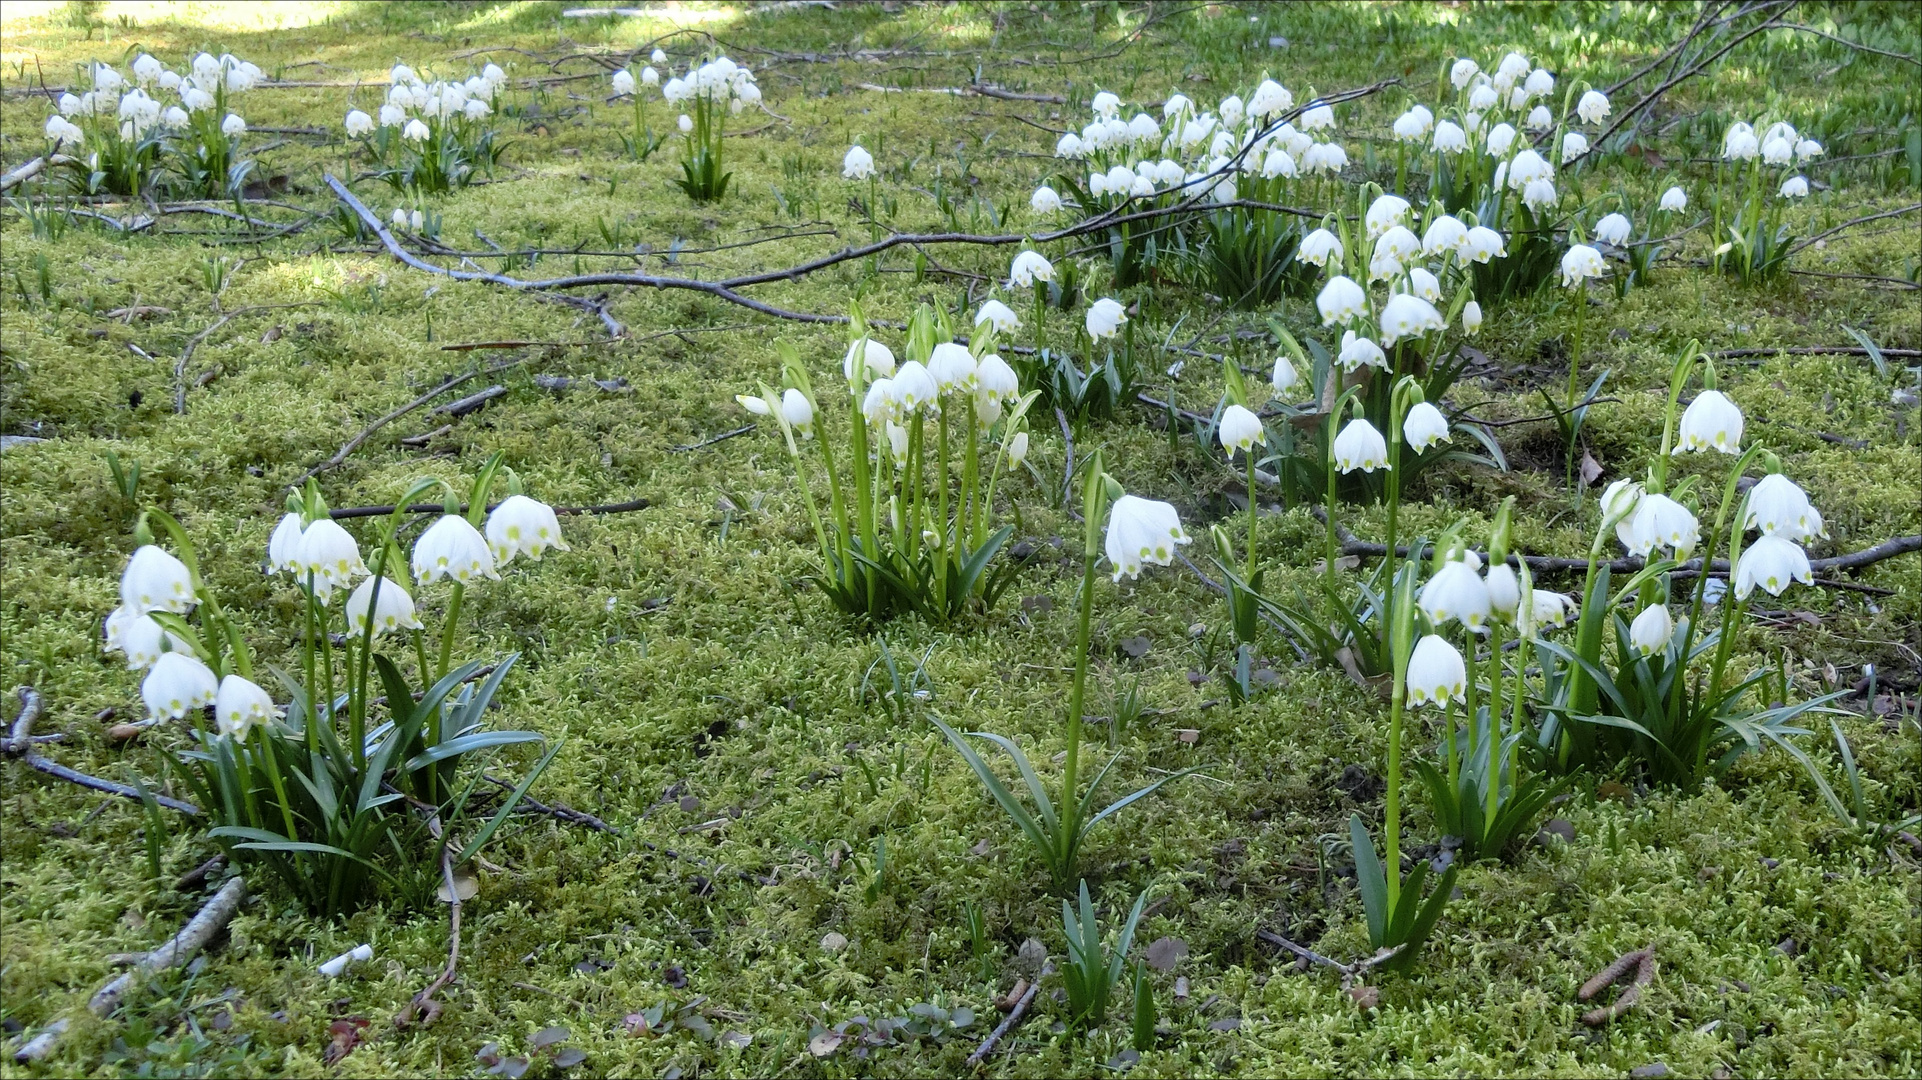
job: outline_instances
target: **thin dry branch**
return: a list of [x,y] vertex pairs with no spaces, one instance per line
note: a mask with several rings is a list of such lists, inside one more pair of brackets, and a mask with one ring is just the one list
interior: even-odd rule
[[[648,508],[651,502],[643,497],[620,503],[572,507],[554,507],[556,515],[598,515],[633,512]],[[387,516],[397,509],[392,505],[331,508],[329,514],[332,519],[340,520]],[[438,514],[448,512],[444,503],[420,503],[407,506],[405,512],[411,514]],[[455,512],[464,515],[471,508],[464,504],[455,507]],[[499,503],[487,505],[486,511],[491,512],[498,507]]]
[[1832,228],[1792,244],[1784,254],[1785,259],[1814,244],[1855,226],[1892,217],[1904,215],[1922,210],[1922,203],[1916,203],[1898,209],[1860,217],[1844,222]]
[[451,837],[442,837],[441,866],[444,886],[450,910],[450,935],[448,957],[444,968],[434,981],[413,997],[394,1019],[395,1027],[405,1029],[418,1023],[423,1026],[430,1024],[439,1016],[442,1006],[432,996],[452,981],[457,972],[460,946],[462,899],[453,871],[453,850]]
[[100,988],[89,1001],[89,1009],[94,1015],[104,1017],[110,1014],[125,995],[136,983],[154,974],[183,964],[208,944],[234,917],[246,895],[244,879],[237,875],[230,879],[174,937],[160,947],[145,955],[134,967]]
[[1051,963],[1043,968],[1007,1016],[964,1061],[969,1066],[978,1066],[1002,1039],[1021,1023],[1038,993],[1042,979],[1053,970]]
[[308,479],[338,466],[372,435],[393,421],[424,406],[440,395],[483,375],[490,375],[520,364],[519,359],[502,362],[449,378],[422,395],[384,415],[344,443],[333,456],[296,477],[288,483],[288,488],[298,488]]
[[[31,730],[43,710],[43,698],[34,688],[22,686],[17,690],[22,709],[13,725],[11,736],[0,743],[0,751],[7,756],[19,756],[25,764],[39,772],[93,790],[141,802],[147,797],[136,788],[95,777],[67,767],[34,752],[31,748],[39,742],[54,741],[65,736],[33,736]],[[201,810],[192,804],[149,792],[158,805],[191,816],[198,816]]]

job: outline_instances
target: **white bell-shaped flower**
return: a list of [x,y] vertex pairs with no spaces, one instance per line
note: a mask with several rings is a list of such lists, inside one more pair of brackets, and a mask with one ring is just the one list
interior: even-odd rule
[[1623,519],[1617,526],[1617,536],[1629,553],[1641,557],[1647,557],[1658,547],[1669,547],[1677,560],[1686,560],[1699,542],[1700,528],[1698,519],[1685,507],[1665,495],[1652,493],[1643,495],[1632,515]]
[[1562,628],[1572,621],[1576,611],[1575,602],[1565,594],[1535,588],[1531,601],[1532,620],[1537,631]]
[[1545,96],[1552,92],[1555,82],[1552,74],[1541,68],[1537,68],[1529,73],[1523,87],[1530,97],[1540,97]]
[[750,414],[758,416],[769,416],[773,415],[773,410],[765,398],[756,395],[744,394],[737,394],[734,399]]
[[1271,378],[1271,387],[1276,398],[1284,398],[1300,380],[1299,374],[1292,363],[1286,355],[1278,355],[1275,361]]
[[1317,102],[1310,105],[1299,117],[1301,130],[1308,131],[1330,129],[1335,126],[1336,119],[1331,106]]
[[[391,579],[370,577],[355,589],[346,602],[345,612],[350,630],[355,636],[367,632],[370,602],[373,609],[373,632],[375,636],[405,629],[422,630],[412,597],[402,586]],[[377,582],[379,591],[376,598],[375,591]]]
[[1451,254],[1466,256],[1469,229],[1460,220],[1450,215],[1443,214],[1429,224],[1421,239],[1421,254],[1430,257]]
[[895,356],[886,344],[864,337],[850,344],[844,360],[844,375],[854,392],[859,392],[856,368],[857,359],[863,363],[866,376],[869,380],[892,376],[896,369]]
[[1346,372],[1352,373],[1365,366],[1386,368],[1386,356],[1382,349],[1370,339],[1358,336],[1353,329],[1344,332],[1337,361]]
[[1680,212],[1686,210],[1688,203],[1687,195],[1683,188],[1676,186],[1672,186],[1665,191],[1660,200],[1659,208],[1666,212]]
[[1437,309],[1429,302],[1411,294],[1401,293],[1390,297],[1384,306],[1379,320],[1382,346],[1391,347],[1403,338],[1418,337],[1429,332],[1445,329],[1446,323]]
[[1420,452],[1439,442],[1451,441],[1448,422],[1439,409],[1424,400],[1411,407],[1404,419],[1403,439],[1413,450]]
[[1470,108],[1478,112],[1483,112],[1496,106],[1500,100],[1499,92],[1492,86],[1488,84],[1480,84],[1470,91],[1469,100]]
[[1430,704],[1444,708],[1456,701],[1464,700],[1467,676],[1464,658],[1458,649],[1439,635],[1430,634],[1422,637],[1415,645],[1409,658],[1406,676],[1406,691],[1409,704],[1416,706]]
[[1564,134],[1560,160],[1562,164],[1567,164],[1579,158],[1587,153],[1589,149],[1588,141],[1582,133],[1571,131]]
[[431,132],[427,125],[416,117],[407,121],[403,127],[402,137],[411,142],[423,142],[431,136]]
[[1477,301],[1471,300],[1464,305],[1461,315],[1463,331],[1469,336],[1476,336],[1483,323],[1483,313],[1481,307]]
[[1597,222],[1594,229],[1595,240],[1617,246],[1621,246],[1627,241],[1632,231],[1632,224],[1626,216],[1616,211],[1606,215]]
[[1758,529],[1765,535],[1778,535],[1793,541],[1802,542],[1814,537],[1828,535],[1820,513],[1811,503],[1805,491],[1783,474],[1772,473],[1759,480],[1748,494],[1744,529]]
[[498,579],[494,558],[485,536],[463,517],[457,514],[446,514],[429,527],[416,542],[411,558],[411,567],[418,585],[426,585],[444,577],[461,584],[473,583],[484,577]]
[[1764,163],[1770,165],[1785,165],[1792,164],[1794,160],[1794,145],[1790,139],[1779,135],[1769,139],[1762,144],[1760,151]]
[[784,391],[781,401],[782,414],[789,426],[802,433],[804,437],[813,437],[813,429],[814,411],[813,404],[803,392],[796,388],[789,388]]
[[892,457],[897,467],[903,468],[907,465],[910,451],[910,433],[906,428],[890,420],[885,424],[885,431],[888,439]]
[[[571,550],[562,538],[556,514],[552,507],[524,495],[510,495],[497,506],[486,520],[484,532],[497,567],[505,566],[522,553],[538,561],[548,546],[562,551]],[[788,413],[787,402],[783,400],[784,415]],[[794,416],[788,415],[789,423],[794,424]],[[790,390],[790,394],[799,395],[798,391]]]
[[1293,104],[1292,94],[1284,87],[1270,79],[1264,79],[1257,87],[1249,99],[1247,108],[1249,115],[1258,119],[1274,116],[1287,111]]
[[852,180],[863,180],[871,178],[874,174],[874,160],[869,152],[858,145],[854,145],[846,153],[843,164],[843,177]]
[[1487,155],[1495,157],[1506,157],[1512,148],[1517,135],[1515,128],[1506,123],[1499,123],[1489,130],[1486,137],[1485,146]]
[[1418,605],[1434,625],[1439,627],[1451,620],[1459,620],[1465,627],[1479,632],[1489,623],[1492,607],[1488,588],[1479,574],[1464,561],[1450,560],[1434,573],[1419,594]]
[[615,72],[611,79],[611,89],[614,96],[628,96],[634,94],[637,86],[635,77],[631,71],[624,68]]
[[182,718],[190,711],[214,703],[218,692],[218,682],[213,672],[200,660],[188,652],[166,652],[156,660],[143,681],[141,691],[143,702],[154,720]]
[[1795,148],[1795,155],[1797,163],[1804,163],[1825,153],[1823,146],[1818,141],[1806,138],[1797,142]]
[[936,404],[940,388],[926,366],[919,362],[910,360],[899,367],[892,381],[891,394],[898,415],[905,417],[922,408]]
[[1606,265],[1598,250],[1585,244],[1571,245],[1561,260],[1562,283],[1565,287],[1574,288],[1582,285],[1587,279],[1604,277],[1606,273]]
[[181,613],[191,610],[198,601],[193,592],[191,576],[185,564],[159,547],[149,544],[136,550],[123,572],[120,589],[122,605],[133,615],[158,610]]
[[1115,94],[1108,91],[1101,91],[1096,94],[1092,100],[1091,105],[1095,115],[1104,119],[1116,115],[1121,105],[1121,99]]
[[862,402],[862,414],[868,423],[877,428],[893,420],[896,414],[892,378],[877,378],[870,385]]
[[1224,449],[1231,453],[1238,450],[1246,453],[1257,443],[1265,445],[1267,441],[1261,420],[1254,412],[1238,404],[1231,404],[1223,411],[1217,430],[1218,437]]
[[1007,444],[1007,455],[1010,468],[1018,467],[1024,461],[1028,451],[1029,443],[1028,433],[1024,430],[1016,434]]
[[268,547],[268,569],[270,573],[282,572],[298,576],[300,572],[300,543],[303,532],[303,524],[301,514],[287,512],[281,519],[270,536]]
[[351,111],[346,115],[344,125],[347,135],[351,137],[358,137],[367,135],[373,132],[375,128],[374,120],[370,115],[363,111],[356,109]]
[[1509,163],[1506,175],[1509,189],[1519,191],[1524,190],[1528,183],[1540,179],[1551,179],[1553,175],[1553,167],[1534,150],[1531,148],[1520,151]]
[[1779,596],[1793,581],[1812,586],[1814,578],[1806,552],[1797,544],[1780,536],[1764,535],[1741,552],[1735,568],[1734,587],[1736,599],[1745,601],[1758,585],[1773,596]]
[[303,531],[297,553],[300,575],[313,574],[317,583],[324,584],[327,590],[348,585],[356,578],[367,573],[356,542],[346,530],[329,518],[321,518],[309,524]]
[[1171,564],[1176,546],[1190,543],[1190,538],[1182,528],[1178,513],[1171,504],[1123,494],[1111,507],[1104,550],[1114,569],[1114,580],[1118,581],[1124,576],[1137,577],[1145,562],[1165,566]]
[[1086,314],[1086,329],[1091,338],[1098,339],[1112,338],[1119,330],[1120,326],[1128,321],[1125,310],[1119,302],[1110,298],[1100,298],[1091,305]]
[[1515,570],[1504,562],[1487,567],[1483,580],[1487,590],[1492,614],[1511,620],[1515,617],[1520,601],[1519,581]]
[[1365,215],[1366,236],[1371,241],[1383,235],[1392,227],[1402,224],[1410,208],[1409,201],[1398,196],[1385,194],[1374,200]]
[[1337,471],[1344,474],[1355,471],[1372,472],[1377,468],[1388,469],[1387,447],[1383,435],[1365,419],[1356,418],[1348,422],[1336,437],[1333,449]]
[[1538,213],[1557,205],[1559,197],[1553,181],[1546,178],[1530,180],[1523,189],[1523,202],[1532,211]]
[[1061,135],[1056,144],[1056,157],[1072,159],[1083,157],[1089,151],[1079,136],[1073,132],[1068,132]]
[[1469,83],[1480,71],[1478,64],[1473,59],[1461,58],[1455,61],[1450,70],[1450,81],[1454,88],[1459,91],[1466,88]]
[[1045,185],[1041,185],[1035,189],[1031,197],[1031,207],[1036,213],[1047,214],[1059,211],[1062,207],[1062,200],[1052,187]]
[[1490,262],[1493,258],[1506,256],[1505,240],[1499,232],[1486,226],[1478,226],[1469,228],[1466,243],[1467,257],[1474,262],[1484,264]]
[[983,303],[976,313],[974,323],[977,327],[985,323],[991,325],[996,332],[1007,333],[1019,328],[1022,324],[1015,312],[1004,303],[996,299],[989,299]]
[[1754,159],[1760,153],[1760,144],[1751,127],[1747,123],[1737,122],[1726,132],[1723,153],[1724,160],[1745,161]]
[[1010,275],[1012,284],[1024,287],[1031,286],[1035,281],[1052,282],[1054,277],[1053,266],[1048,260],[1037,252],[1030,250],[1020,252],[1012,261]]
[[1678,441],[1672,452],[1676,454],[1711,449],[1732,455],[1739,454],[1744,425],[1743,413],[1731,400],[1717,390],[1705,390],[1685,409],[1678,425]]
[[1151,116],[1145,113],[1139,113],[1127,124],[1127,135],[1131,141],[1141,144],[1150,144],[1158,142],[1161,137],[1161,129],[1159,123]]
[[1331,260],[1339,264],[1344,254],[1343,247],[1338,237],[1327,228],[1318,228],[1304,237],[1298,250],[1298,256],[1301,260],[1325,268]]
[[274,702],[265,690],[250,680],[236,674],[229,674],[219,682],[214,701],[217,729],[220,735],[239,741],[245,741],[253,730],[270,722],[277,712]]
[[1546,105],[1536,105],[1530,112],[1524,122],[1524,126],[1531,131],[1539,133],[1547,132],[1554,127],[1555,122],[1553,114]]
[[1317,297],[1317,307],[1325,325],[1348,321],[1366,314],[1368,301],[1366,292],[1360,285],[1344,275],[1338,275],[1328,281]]
[[1005,404],[1018,398],[1020,393],[1018,378],[1012,367],[996,354],[989,354],[980,359],[976,369],[977,393],[983,397]]
[[1599,124],[1608,118],[1611,113],[1611,105],[1607,96],[1600,91],[1591,89],[1585,92],[1579,100],[1576,109],[1577,115],[1585,122],[1591,124]]
[[1442,299],[1441,284],[1436,276],[1424,267],[1416,266],[1407,269],[1408,290],[1411,294],[1431,303],[1438,302]]
[[1434,128],[1430,148],[1441,154],[1460,154],[1467,149],[1467,139],[1466,134],[1461,126],[1450,120],[1441,120]]
[[1422,247],[1420,239],[1408,228],[1399,224],[1393,224],[1384,229],[1376,240],[1375,253],[1378,258],[1385,253],[1405,262],[1421,255]]
[[926,368],[941,393],[973,393],[978,384],[978,366],[974,358],[967,348],[951,342],[944,342],[934,346]]
[[1673,619],[1665,605],[1651,603],[1632,622],[1629,629],[1630,643],[1645,657],[1665,650],[1669,644],[1673,634],[1674,626]]
[[118,608],[108,616],[107,625],[108,649],[125,653],[128,670],[142,670],[152,666],[161,656],[170,651],[191,654],[193,650],[187,642],[164,630],[150,614],[128,615],[126,608]]
[[1809,193],[1808,181],[1805,177],[1797,175],[1783,181],[1778,191],[1779,197],[1787,199],[1794,198],[1806,198]]

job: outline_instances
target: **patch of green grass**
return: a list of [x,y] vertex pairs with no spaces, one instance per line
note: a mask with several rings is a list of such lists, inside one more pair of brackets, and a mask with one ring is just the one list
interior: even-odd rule
[[[253,901],[198,975],[170,974],[104,1022],[83,1011],[112,953],[151,948],[199,905],[165,886],[214,850],[184,823],[163,840],[161,884],[149,880],[142,809],[4,766],[0,1015],[30,1027],[73,1018],[56,1057],[18,1074],[320,1074],[330,1020],[367,1016],[371,1038],[338,1067],[343,1076],[472,1072],[482,1043],[520,1054],[541,1027],[567,1025],[595,1074],[919,1075],[960,1071],[972,1036],[814,1059],[811,1030],[940,998],[989,1018],[1029,935],[1065,956],[1046,875],[924,716],[1017,737],[1039,765],[1057,754],[1073,652],[1076,524],[1056,500],[1065,448],[1038,423],[1027,476],[1003,486],[1038,557],[982,626],[853,628],[810,586],[814,544],[787,464],[766,432],[676,451],[745,422],[731,396],[779,372],[774,341],[792,341],[825,387],[839,377],[841,331],[766,319],[694,292],[623,290],[608,299],[630,336],[609,344],[594,316],[503,290],[414,273],[327,223],[254,244],[216,218],[181,214],[131,236],[82,220],[54,241],[11,212],[0,225],[0,430],[47,439],[0,455],[0,657],[48,697],[52,756],[100,776],[165,782],[176,729],[113,746],[96,712],[138,710],[137,679],[97,648],[132,527],[103,455],[141,463],[140,496],[180,517],[259,656],[292,655],[296,594],[257,572],[284,484],[381,415],[487,358],[515,357],[506,396],[421,451],[395,441],[442,424],[420,411],[378,434],[321,482],[333,506],[388,502],[413,476],[469,473],[498,449],[537,497],[569,505],[649,498],[645,512],[565,521],[572,550],[471,593],[472,653],[524,653],[501,697],[514,724],[569,741],[534,795],[600,815],[620,836],[516,817],[466,912],[461,974],[435,1027],[397,1035],[387,1022],[445,959],[444,913],[377,908],[323,923],[272,890]],[[1914,854],[1842,830],[1785,754],[1745,760],[1720,787],[1600,799],[1590,777],[1556,808],[1576,840],[1529,846],[1510,864],[1469,867],[1418,970],[1381,980],[1379,1009],[1361,1011],[1326,971],[1301,972],[1251,932],[1264,927],[1342,959],[1367,951],[1361,910],[1339,846],[1348,814],[1380,815],[1379,790],[1338,786],[1346,767],[1379,772],[1387,710],[1338,674],[1298,665],[1284,640],[1261,643],[1282,685],[1231,710],[1192,630],[1222,621],[1221,600],[1178,567],[1097,593],[1092,711],[1135,682],[1153,713],[1121,737],[1120,787],[1190,763],[1215,766],[1096,832],[1083,862],[1106,923],[1151,884],[1158,900],[1137,938],[1183,937],[1190,958],[1152,979],[1166,1033],[1137,1072],[1616,1075],[1658,1059],[1679,1075],[1913,1075],[1922,1049]],[[261,127],[337,127],[397,59],[443,76],[495,59],[518,78],[584,76],[509,93],[499,180],[434,201],[449,248],[647,249],[579,258],[580,267],[714,277],[790,263],[866,239],[838,165],[854,138],[876,154],[901,230],[945,231],[935,183],[1010,205],[1013,229],[1037,229],[1026,195],[1055,165],[1049,128],[1078,127],[1095,90],[1213,100],[1271,73],[1304,97],[1398,75],[1408,84],[1342,110],[1354,158],[1461,51],[1491,62],[1510,47],[1604,85],[1686,29],[1690,13],[1662,6],[1123,5],[975,5],[776,11],[690,7],[685,31],[659,19],[560,19],[558,4],[348,4],[284,29],[179,18],[83,31],[59,15],[4,24],[0,145],[10,166],[37,151],[44,101],[16,95],[139,45],[177,66],[190,49],[230,50],[282,78],[344,84],[241,96],[262,176],[284,176],[283,202],[332,214],[319,172],[364,171],[340,138],[257,133]],[[1652,461],[1669,362],[1690,337],[1711,349],[1848,343],[1847,325],[1889,348],[1922,346],[1915,293],[1851,279],[1795,276],[1752,290],[1697,268],[1711,247],[1696,231],[1636,290],[1589,313],[1587,369],[1614,372],[1586,433],[1609,479]],[[1828,517],[1835,553],[1922,530],[1918,417],[1863,358],[1834,354],[1723,362],[1720,380]],[[1844,157],[1892,148],[1920,110],[1908,66],[1782,30],[1672,93],[1647,131],[1668,169],[1621,158],[1582,182],[1647,201],[1681,171],[1699,194],[1725,120],[1779,112]],[[727,199],[695,208],[674,187],[676,153],[629,161],[596,57],[664,45],[683,68],[712,34],[756,70],[773,114],[737,123]],[[1786,658],[1797,693],[1817,693],[1827,662],[1851,681],[1868,661],[1913,704],[1922,566],[1911,556],[1860,573],[1877,594],[1795,589],[1777,625],[1744,634],[1738,668]],[[1538,424],[1500,429],[1517,470],[1437,469],[1403,509],[1406,536],[1519,499],[1518,550],[1581,555],[1593,517],[1573,511]],[[966,278],[919,277],[906,250],[752,292],[794,310],[901,319],[924,298],[950,307],[1007,272],[1007,248],[942,247],[930,253]],[[1197,534],[1242,482],[1231,467],[1137,411],[1075,431],[1132,491],[1177,502]],[[1574,310],[1559,291],[1492,307],[1478,345],[1516,377],[1460,383],[1451,402],[1495,421],[1542,414],[1534,386],[1559,387]],[[1876,808],[1891,820],[1922,806],[1916,731],[1880,714],[1844,718]],[[1051,982],[997,1073],[1090,1073],[1130,1044],[1121,1019],[1076,1042],[1055,1035]],[[1915,199],[1886,165],[1900,156],[1819,165],[1806,234]],[[1599,1034],[1580,1025],[1575,988],[1622,952],[1654,943],[1661,969],[1639,1008]],[[1914,252],[1914,218],[1891,218],[1796,256],[1797,270],[1897,276]],[[1270,589],[1312,588],[1320,524],[1293,507],[1260,525]],[[748,1044],[623,1033],[627,1012],[700,997],[716,1032],[748,1032]],[[1202,296],[1163,285],[1136,340],[1186,342],[1220,311]],[[1798,8],[1797,18],[1875,43],[1915,26],[1896,4]],[[883,642],[905,664],[925,660],[930,697],[897,714],[861,685]],[[236,262],[220,308],[311,302],[239,315],[197,346],[177,417],[175,361],[218,316],[199,267],[210,254]],[[857,83],[956,87],[981,79],[1068,105],[865,91]],[[1285,324],[1321,336],[1308,301],[1219,321],[1209,336]],[[1220,395],[1219,373],[1190,357],[1176,399],[1206,413]],[[628,379],[632,392],[541,389],[535,374]],[[330,982],[313,965],[366,940],[377,958]],[[984,911],[994,978],[974,959],[963,902]],[[461,353],[443,345],[500,339],[597,344]],[[516,274],[572,274],[575,255],[542,254]],[[354,187],[384,219],[396,202],[376,181]],[[1152,392],[1168,390],[1171,352],[1146,362]],[[1381,509],[1354,508],[1352,528],[1379,537]],[[1683,458],[1675,472],[1717,475],[1724,462]],[[1107,266],[1088,262],[1089,296],[1107,295]],[[1417,796],[1410,843],[1434,841]]]

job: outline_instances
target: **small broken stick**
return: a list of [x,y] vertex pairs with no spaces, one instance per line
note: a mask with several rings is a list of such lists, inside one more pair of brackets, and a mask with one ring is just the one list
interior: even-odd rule
[[1624,954],[1581,987],[1577,995],[1582,1002],[1590,1001],[1611,986],[1615,985],[1633,972],[1632,982],[1619,996],[1613,1004],[1595,1009],[1581,1016],[1582,1022],[1589,1027],[1600,1027],[1624,1015],[1638,1004],[1642,989],[1651,983],[1656,969],[1653,944],[1644,948]]
[[173,938],[141,959],[132,970],[117,977],[98,990],[89,1001],[89,1010],[96,1016],[108,1016],[137,980],[143,980],[151,974],[183,964],[208,944],[235,916],[246,894],[245,884],[240,876],[231,878]]

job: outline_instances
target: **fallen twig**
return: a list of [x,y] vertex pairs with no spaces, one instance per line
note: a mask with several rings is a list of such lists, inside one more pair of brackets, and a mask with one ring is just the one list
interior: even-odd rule
[[372,435],[393,421],[423,406],[442,394],[482,375],[490,375],[520,364],[521,360],[509,360],[456,376],[452,376],[424,394],[384,415],[350,439],[330,458],[304,472],[289,482],[288,487],[297,489],[308,479],[338,466]]
[[89,1010],[96,1016],[108,1016],[136,982],[161,971],[181,965],[203,948],[232,920],[246,894],[244,879],[237,875],[229,880],[175,936],[159,948],[149,953],[131,970],[119,976],[98,990],[88,1003]]
[[447,963],[437,978],[412,998],[395,1018],[395,1027],[404,1029],[417,1023],[424,1026],[431,1023],[439,1016],[442,1006],[432,996],[453,980],[457,971],[460,945],[462,899],[453,871],[453,847],[450,837],[442,837],[441,867],[450,913],[450,936]]
[[188,339],[175,366],[174,377],[176,385],[175,412],[180,415],[185,413],[187,385],[185,374],[194,352],[209,336],[233,319],[243,315],[265,310],[320,306],[316,301],[254,305],[246,306],[223,314],[214,322]]
[[462,417],[479,410],[494,400],[506,395],[508,391],[504,385],[496,384],[475,393],[437,407],[429,413],[434,416],[443,415],[455,417]]
[[[595,816],[561,804],[547,804],[524,795],[520,801],[520,805],[530,811],[542,814],[598,831],[619,835],[621,831]],[[513,791],[517,785],[487,774],[482,774],[484,780],[506,790]]]
[[1030,1006],[1038,993],[1042,979],[1054,969],[1048,963],[1042,970],[1006,1017],[966,1059],[965,1063],[970,1066],[978,1066],[1001,1040],[1005,1036],[1022,1022]]
[[[1868,350],[1860,346],[1802,346],[1798,347],[1749,347],[1725,349],[1705,354],[1713,359],[1772,356],[1777,355],[1824,355],[1829,354],[1867,356]],[[1922,358],[1922,349],[1896,348],[1885,348],[1880,350],[1882,355],[1900,358]]]
[[1922,203],[1916,203],[1898,209],[1851,219],[1825,231],[1803,239],[1792,244],[1782,256],[1786,258],[1816,243],[1857,225],[1887,218],[1909,214],[1922,209]]
[[1623,955],[1582,986],[1578,992],[1578,998],[1586,1003],[1633,972],[1633,981],[1611,1005],[1590,1011],[1582,1016],[1582,1022],[1591,1027],[1599,1027],[1623,1015],[1638,1004],[1641,990],[1652,982],[1655,972],[1654,945]]
[[[51,736],[32,736],[31,729],[44,707],[41,695],[29,686],[18,689],[21,711],[14,723],[10,737],[0,744],[0,751],[7,756],[18,756],[30,767],[45,774],[94,790],[138,801],[144,801],[145,797],[138,789],[88,775],[69,768],[32,751],[32,747],[41,741],[53,741]],[[148,793],[158,805],[192,816],[200,815],[199,808],[188,803],[162,795]]]
[[737,428],[726,431],[695,443],[670,447],[670,452],[679,453],[685,453],[704,448],[748,433],[756,430],[756,425],[751,423]]
[[[641,498],[619,503],[573,507],[554,507],[556,515],[595,515],[634,512],[648,508],[651,504],[646,498]],[[393,505],[331,508],[329,514],[332,519],[339,520],[387,516],[397,509]],[[404,511],[411,514],[437,514],[447,512],[446,504],[436,503],[409,504]],[[465,515],[470,508],[464,504],[456,507],[454,512]],[[484,508],[490,513],[500,505],[496,502]]]
[[1365,979],[1370,971],[1400,954],[1406,946],[1400,945],[1382,949],[1371,956],[1350,964],[1345,964],[1315,952],[1264,929],[1257,929],[1256,935],[1259,939],[1279,946],[1306,960],[1333,968],[1342,975],[1342,987],[1345,991],[1358,981]]
[[13,1056],[16,1063],[27,1064],[41,1059],[51,1054],[59,1039],[69,1027],[69,1020],[63,1017],[54,1021],[33,1037],[22,1044],[15,1052]]

